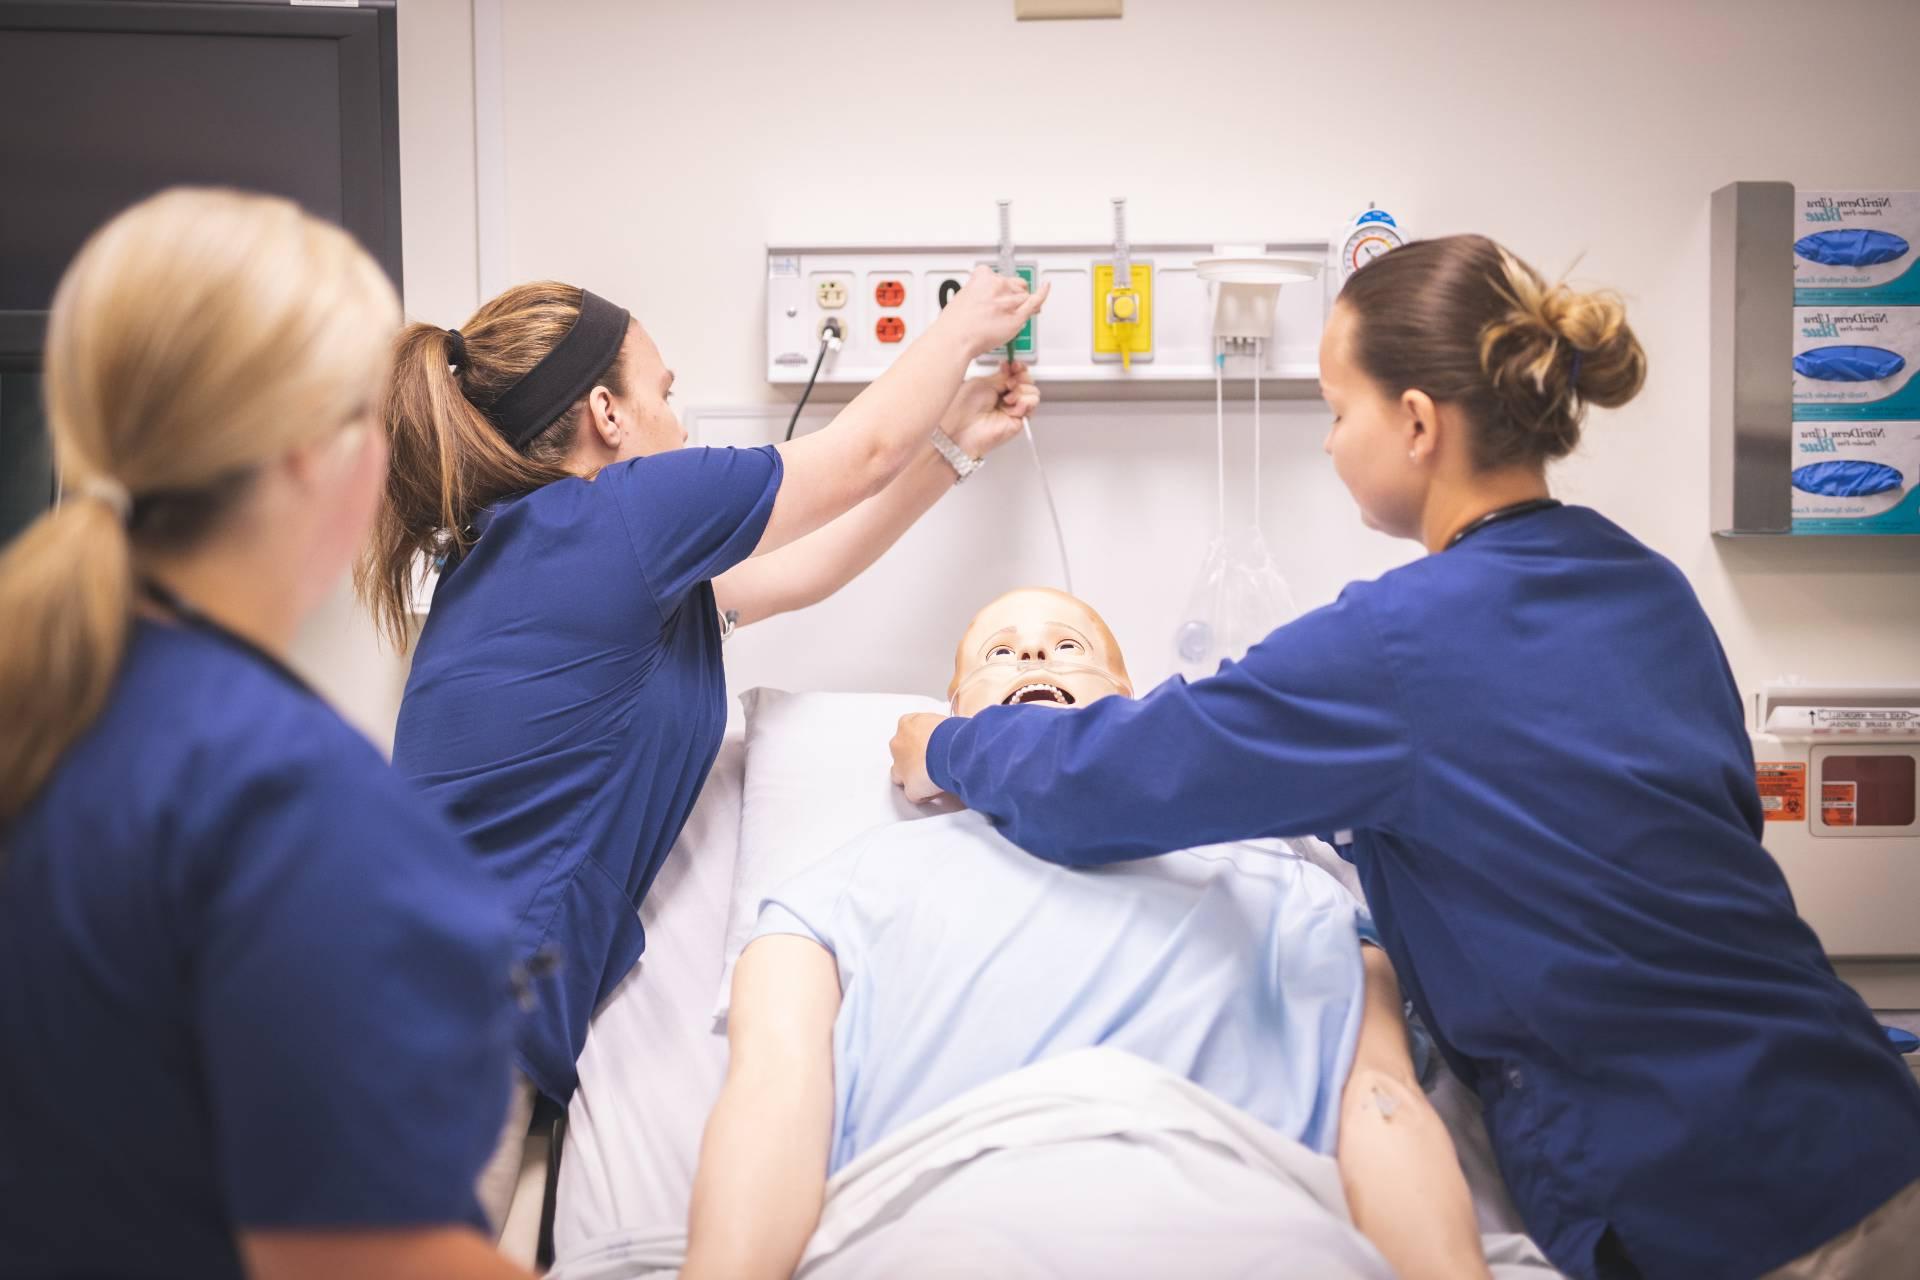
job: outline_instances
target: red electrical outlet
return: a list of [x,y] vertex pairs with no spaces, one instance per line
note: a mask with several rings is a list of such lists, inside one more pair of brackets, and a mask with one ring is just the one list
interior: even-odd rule
[[875,298],[879,306],[889,308],[901,306],[905,300],[906,292],[904,283],[896,279],[887,279],[877,283],[875,290]]
[[898,343],[903,340],[906,332],[906,325],[903,319],[897,316],[883,316],[877,321],[875,331],[878,341],[882,343]]

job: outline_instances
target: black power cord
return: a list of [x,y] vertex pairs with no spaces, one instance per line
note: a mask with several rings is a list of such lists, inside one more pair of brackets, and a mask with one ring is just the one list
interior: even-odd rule
[[837,319],[830,317],[823,325],[820,349],[803,393],[795,408],[786,431],[785,440],[792,441],[798,419],[810,396],[825,358],[830,348],[838,346],[843,340],[841,324]]

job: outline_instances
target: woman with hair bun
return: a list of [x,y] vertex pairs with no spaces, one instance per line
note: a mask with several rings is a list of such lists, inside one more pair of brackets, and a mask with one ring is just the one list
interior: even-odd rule
[[1408,244],[1353,275],[1332,312],[1320,351],[1322,389],[1335,417],[1325,448],[1369,526],[1420,542],[1430,553],[1283,627],[1211,678],[1061,713],[991,707],[969,720],[907,717],[894,741],[895,774],[915,800],[946,790],[991,817],[1033,854],[1087,866],[1227,840],[1323,832],[1355,865],[1401,983],[1453,1071],[1479,1095],[1499,1163],[1528,1228],[1558,1267],[1573,1277],[1858,1278],[1911,1274],[1920,1237],[1920,1091],[1860,998],[1838,979],[1760,838],[1764,824],[1740,697],[1713,628],[1680,570],[1599,513],[1551,498],[1545,468],[1574,449],[1587,406],[1622,406],[1641,389],[1647,363],[1617,297],[1550,284],[1490,239],[1462,236]]

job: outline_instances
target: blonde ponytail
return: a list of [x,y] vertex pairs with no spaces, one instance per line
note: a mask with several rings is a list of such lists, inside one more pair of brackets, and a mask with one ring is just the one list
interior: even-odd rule
[[[470,549],[476,515],[493,503],[572,475],[566,464],[582,417],[579,403],[530,441],[523,452],[515,449],[474,403],[494,403],[554,348],[580,317],[581,288],[548,281],[514,286],[482,306],[460,329],[458,342],[449,330],[426,324],[409,324],[400,334],[383,413],[391,455],[387,492],[368,553],[356,571],[356,587],[384,633],[399,650],[408,645],[419,564]],[[627,393],[618,356],[594,381],[619,396]]]
[[342,230],[307,216],[289,201],[225,191],[178,189],[151,198],[122,213],[90,238],[61,280],[49,322],[44,378],[50,432],[69,495],[0,554],[0,613],[9,631],[0,655],[0,824],[16,817],[107,703],[127,641],[140,549],[153,544],[186,549],[206,533],[257,466],[364,416],[387,368],[398,300],[377,266]]
[[105,702],[125,644],[133,593],[130,543],[119,513],[100,500],[80,499],[67,502],[22,533],[0,556],[0,616],[9,620],[6,647],[0,654],[0,752],[0,822],[15,816],[42,784],[72,739],[98,716]]

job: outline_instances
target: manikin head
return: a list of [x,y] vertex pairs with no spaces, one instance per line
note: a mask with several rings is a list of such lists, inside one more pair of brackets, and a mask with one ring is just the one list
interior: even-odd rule
[[953,715],[970,716],[990,705],[1033,705],[1066,708],[1079,707],[1113,694],[1132,696],[1133,689],[1119,645],[1104,620],[1091,607],[1069,594],[1046,588],[1022,588],[1000,596],[980,610],[967,627],[958,646],[949,694]]

